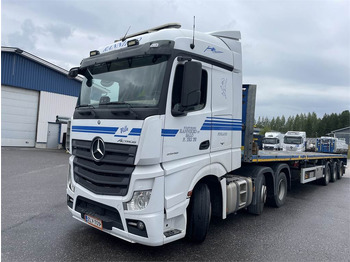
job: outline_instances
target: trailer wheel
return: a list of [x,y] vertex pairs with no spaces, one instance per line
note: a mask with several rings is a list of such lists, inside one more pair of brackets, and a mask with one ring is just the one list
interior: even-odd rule
[[286,201],[287,191],[287,178],[285,173],[284,172],[280,172],[277,177],[277,181],[276,182],[277,184],[276,193],[272,199],[271,200],[271,204],[276,207],[278,208],[284,205],[285,201]]
[[330,182],[335,182],[337,179],[337,164],[335,161],[332,165],[331,163],[331,168],[330,172],[331,170]]
[[338,165],[337,179],[341,179],[344,174],[344,168],[343,163],[341,160]]
[[211,215],[211,209],[210,192],[208,186],[203,183],[199,183],[194,189],[191,197],[191,201],[187,210],[187,215],[188,219],[187,223],[186,236],[191,241],[200,243],[204,241],[209,227]]
[[330,169],[328,161],[325,165],[324,174],[324,176],[321,180],[321,184],[325,186],[327,186],[330,180]]
[[267,195],[267,191],[265,177],[264,175],[260,175],[254,180],[255,186],[255,191],[253,195],[253,202],[254,204],[249,205],[247,208],[248,212],[252,214],[260,215],[263,211],[264,206],[266,202]]

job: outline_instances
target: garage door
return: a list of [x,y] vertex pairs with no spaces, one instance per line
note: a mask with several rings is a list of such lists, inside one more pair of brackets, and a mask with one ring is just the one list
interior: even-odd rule
[[35,146],[37,119],[39,91],[28,90],[19,88],[1,86],[1,146],[10,146],[33,147]]

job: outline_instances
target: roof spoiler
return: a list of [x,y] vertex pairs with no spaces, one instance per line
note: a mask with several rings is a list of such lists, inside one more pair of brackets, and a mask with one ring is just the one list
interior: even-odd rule
[[113,41],[116,42],[121,41],[125,41],[126,39],[140,35],[149,33],[154,32],[165,29],[176,28],[180,28],[181,26],[181,24],[177,23],[169,23],[167,24],[166,24],[149,29],[139,32],[134,34],[128,35],[118,40]]

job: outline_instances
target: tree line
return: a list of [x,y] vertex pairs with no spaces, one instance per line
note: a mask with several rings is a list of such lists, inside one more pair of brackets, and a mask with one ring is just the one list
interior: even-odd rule
[[325,114],[322,118],[318,118],[315,112],[304,114],[302,113],[295,116],[291,116],[286,119],[284,115],[272,118],[271,120],[267,117],[259,117],[255,124],[257,128],[261,128],[260,134],[263,135],[269,131],[278,131],[282,133],[286,133],[288,131],[305,131],[308,138],[309,137],[317,137],[324,136],[331,132],[331,131],[339,129],[350,126],[350,110],[346,110],[339,114],[334,113],[330,114]]

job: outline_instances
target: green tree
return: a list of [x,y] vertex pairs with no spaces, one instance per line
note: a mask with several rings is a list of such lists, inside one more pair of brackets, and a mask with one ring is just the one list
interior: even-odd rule
[[293,127],[293,131],[300,131],[301,129],[301,122],[299,114],[297,114],[294,119]]
[[285,126],[285,132],[292,130],[293,130],[294,122],[294,118],[293,116],[289,116]]
[[285,125],[286,125],[286,120],[284,116],[285,115],[282,115],[281,120],[281,127],[280,131],[284,133],[287,132]]
[[305,130],[307,137],[314,137],[314,133],[312,125],[312,117],[311,113],[308,113],[307,117],[306,118]]
[[342,112],[339,116],[338,126],[337,130],[338,129],[350,126],[350,111],[348,110],[346,110]]
[[281,131],[282,127],[281,122],[281,120],[279,116],[278,115],[275,121],[275,126],[274,130],[282,132]]
[[270,129],[273,130],[277,130],[276,127],[276,121],[274,117],[273,117],[269,124]]
[[259,133],[260,135],[264,136],[266,132],[270,132],[271,130],[272,129],[268,126],[266,126],[262,128]]

